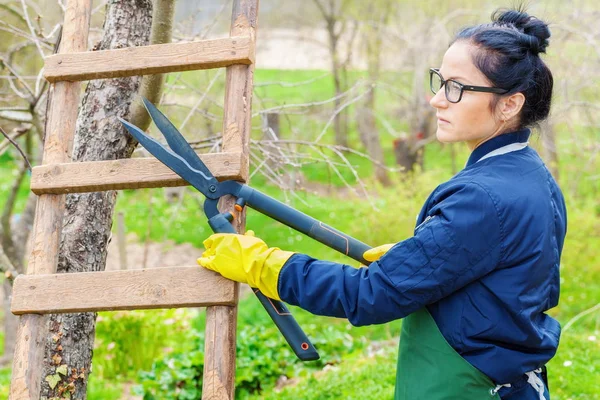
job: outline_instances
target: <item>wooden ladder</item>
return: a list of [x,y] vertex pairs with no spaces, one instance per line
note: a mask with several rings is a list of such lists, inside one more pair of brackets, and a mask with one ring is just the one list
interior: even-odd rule
[[[223,153],[201,155],[202,160],[219,180],[232,179],[246,182],[249,166],[248,148],[250,129],[256,26],[259,0],[234,0],[229,38],[183,43],[165,44],[101,51],[87,51],[92,0],[69,0],[65,14],[60,52],[45,59],[45,77],[51,83],[53,92],[41,166],[33,168],[30,188],[38,197],[32,236],[32,250],[26,274],[16,277],[13,288],[12,313],[20,315],[10,390],[10,400],[39,400],[45,341],[47,314],[58,313],[186,307],[207,307],[203,399],[234,399],[237,303],[239,285],[196,266],[133,270],[56,274],[66,194],[97,191],[187,185],[184,181],[154,158],[70,163],[80,96],[80,81],[98,79],[226,67],[226,92],[224,105]],[[223,207],[233,207],[233,200],[229,200]]]

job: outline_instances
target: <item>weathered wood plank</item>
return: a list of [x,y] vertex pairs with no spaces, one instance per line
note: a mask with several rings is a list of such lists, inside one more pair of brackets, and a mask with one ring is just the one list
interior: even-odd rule
[[54,55],[45,59],[44,76],[49,82],[64,81],[77,81],[174,72],[215,68],[225,67],[237,64],[252,64],[254,59],[254,44],[249,36],[238,36],[226,38],[206,40],[194,42],[161,44],[112,50],[108,50]]
[[[37,400],[40,396],[40,387],[45,347],[45,337],[47,317],[38,315],[27,315],[19,318],[19,323],[13,363],[10,393],[9,398],[13,400]],[[50,105],[42,162],[51,164],[68,162],[70,158],[81,91],[79,83],[60,82],[51,86],[50,90],[52,98]],[[59,245],[61,234],[64,211],[64,195],[45,195],[38,199],[32,234],[32,250],[27,269],[28,274],[49,274],[56,272]],[[87,46],[92,4],[91,0],[73,1],[69,0],[66,8],[59,54],[85,51]]]
[[[237,308],[215,306],[207,308],[207,315],[205,331],[205,357],[202,400],[227,399],[234,399],[236,343]],[[224,106],[223,137],[223,150],[228,152],[237,151],[247,154],[249,146],[254,64],[249,65],[234,65],[227,68],[226,75],[226,90]],[[258,0],[234,0],[230,32],[230,36],[248,35],[254,40],[258,14]],[[245,228],[245,213],[234,221],[237,232],[243,232]],[[221,210],[232,210],[235,201],[230,197],[221,202]],[[244,160],[248,162],[248,156]]]
[[237,301],[237,291],[234,283],[211,271],[195,266],[129,270],[36,275],[19,275],[14,282],[11,310],[14,314],[42,313],[64,313],[122,310],[168,308],[189,307],[202,307],[210,305],[234,305]]
[[[37,194],[77,193],[99,191],[176,186],[184,186],[188,183],[155,158],[136,158],[108,161],[100,161],[43,165],[32,169],[31,190]],[[244,153],[238,152],[230,152],[226,153],[214,153],[201,155],[201,159],[219,180],[246,180],[248,175],[248,162]]]

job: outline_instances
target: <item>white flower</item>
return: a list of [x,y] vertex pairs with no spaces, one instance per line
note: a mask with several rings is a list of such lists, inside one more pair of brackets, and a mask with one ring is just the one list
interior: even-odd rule
[[588,340],[591,341],[596,341],[596,339],[597,339],[595,335],[592,335],[588,337]]
[[562,366],[569,367],[573,364],[572,361],[566,361],[562,364],[564,365]]

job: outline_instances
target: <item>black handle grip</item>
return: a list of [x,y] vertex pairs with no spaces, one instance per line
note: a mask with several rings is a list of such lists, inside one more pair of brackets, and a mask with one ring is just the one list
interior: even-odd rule
[[348,256],[364,265],[368,265],[371,263],[363,258],[363,253],[372,247],[307,215],[246,185],[242,185],[236,195],[243,198],[248,206],[322,243],[335,250]]
[[[257,289],[252,288],[255,294],[298,358],[303,361],[310,361],[319,359],[318,353],[291,313],[287,308],[284,303],[267,297]],[[219,214],[209,219],[209,224],[214,233],[237,233],[229,221],[224,214]]]

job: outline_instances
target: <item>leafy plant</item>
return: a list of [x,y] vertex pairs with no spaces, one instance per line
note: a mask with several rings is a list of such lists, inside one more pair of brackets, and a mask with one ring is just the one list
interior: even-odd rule
[[194,311],[183,309],[167,309],[165,310],[131,311],[123,312],[106,312],[99,315],[96,330],[96,337],[93,362],[94,368],[94,374],[107,380],[122,379],[132,379],[136,377],[139,370],[149,369],[155,360],[185,342],[186,332],[189,326],[189,317]]
[[[236,398],[269,390],[274,387],[277,381],[283,377],[290,378],[308,374],[310,370],[320,370],[326,365],[334,365],[339,363],[344,355],[363,349],[367,343],[363,338],[356,339],[347,332],[346,324],[319,325],[315,324],[304,326],[308,335],[314,338],[313,343],[321,355],[321,360],[305,363],[298,360],[283,340],[277,328],[267,321],[263,324],[243,325],[239,327],[237,341],[236,372]],[[140,374],[141,386],[136,389],[137,394],[143,394],[145,399],[168,399],[179,400],[197,398],[201,393],[202,384],[204,335],[192,328],[187,339],[188,343],[193,343],[192,350],[174,352],[154,363],[151,370]]]

